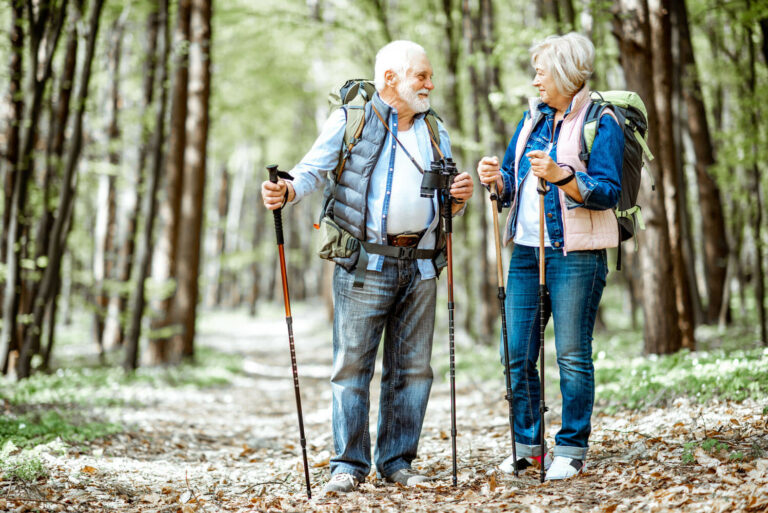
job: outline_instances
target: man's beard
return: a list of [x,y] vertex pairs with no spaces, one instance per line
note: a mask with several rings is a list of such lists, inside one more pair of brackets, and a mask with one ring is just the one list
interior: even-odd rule
[[397,91],[402,100],[416,113],[420,113],[428,111],[430,107],[429,97],[421,99],[418,94],[429,94],[429,90],[425,88],[418,91],[414,91],[410,84],[405,81],[401,81],[397,87]]

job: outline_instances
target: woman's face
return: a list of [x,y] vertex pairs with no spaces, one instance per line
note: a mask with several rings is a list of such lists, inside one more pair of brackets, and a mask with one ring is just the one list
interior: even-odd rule
[[559,92],[552,75],[544,66],[537,64],[536,69],[536,74],[533,80],[532,85],[538,89],[542,101],[553,108],[557,108],[565,102],[569,103],[570,99]]

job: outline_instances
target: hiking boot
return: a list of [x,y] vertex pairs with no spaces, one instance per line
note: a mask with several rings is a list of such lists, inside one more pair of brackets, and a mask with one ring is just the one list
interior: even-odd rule
[[581,472],[586,466],[585,461],[561,456],[556,456],[549,469],[546,474],[545,480],[560,480],[569,478]]
[[401,484],[405,486],[412,486],[429,480],[430,478],[417,472],[410,468],[404,468],[395,472],[386,478],[387,481]]
[[341,493],[347,493],[353,491],[359,484],[358,480],[352,475],[348,473],[338,473],[333,475],[331,479],[323,488],[321,495],[325,495],[330,492]]
[[[498,467],[501,471],[507,474],[513,474],[516,466],[516,471],[522,471],[528,468],[540,465],[541,456],[524,457],[518,458],[516,463],[513,467],[513,456],[509,455]],[[544,459],[544,469],[548,470],[552,464],[552,458],[551,453],[546,453]]]

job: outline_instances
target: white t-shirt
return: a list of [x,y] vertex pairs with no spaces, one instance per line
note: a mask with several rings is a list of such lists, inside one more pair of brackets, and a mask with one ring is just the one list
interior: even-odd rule
[[[514,239],[515,244],[537,247],[539,246],[539,222],[540,218],[539,207],[539,195],[537,189],[538,179],[530,169],[522,184],[519,198],[520,204],[516,221],[516,229]],[[545,221],[544,240],[545,247],[551,247],[550,239]],[[521,158],[528,158],[524,156]]]
[[[432,218],[433,203],[431,198],[421,198],[420,193],[420,187],[423,176],[407,156],[399,144],[397,144],[388,213],[386,222],[387,228],[387,234],[398,234],[406,232],[419,232],[425,229]],[[411,128],[406,131],[399,130],[396,136],[414,159],[424,168],[426,167],[422,160],[415,129]]]

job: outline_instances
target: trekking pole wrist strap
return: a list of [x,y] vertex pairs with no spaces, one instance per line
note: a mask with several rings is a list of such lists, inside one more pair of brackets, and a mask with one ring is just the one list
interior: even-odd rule
[[562,186],[567,184],[576,178],[575,170],[570,166],[566,164],[558,164],[559,167],[564,168],[569,172],[569,175],[562,179],[558,181],[552,182],[551,183],[556,186]]

